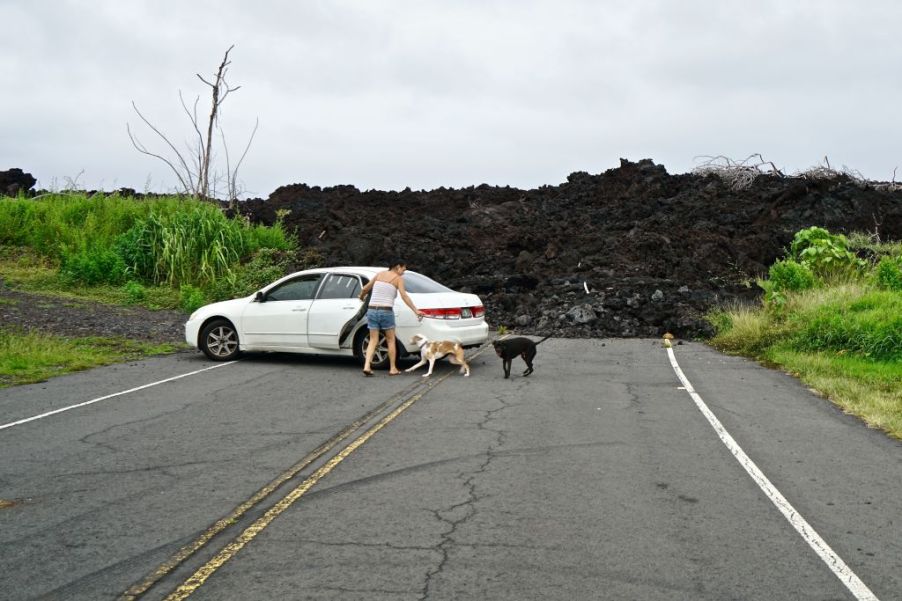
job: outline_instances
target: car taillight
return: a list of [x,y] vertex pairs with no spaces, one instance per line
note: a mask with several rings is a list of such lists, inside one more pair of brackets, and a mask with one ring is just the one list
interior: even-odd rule
[[442,309],[421,309],[422,312],[428,317],[439,319],[461,319],[461,308],[444,308]]
[[438,319],[449,319],[474,318],[483,316],[485,312],[483,306],[475,306],[477,307],[454,308],[420,309],[427,317]]

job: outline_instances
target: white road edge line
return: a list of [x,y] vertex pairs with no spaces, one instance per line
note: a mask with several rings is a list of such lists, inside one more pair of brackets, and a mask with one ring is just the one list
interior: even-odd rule
[[742,449],[728,432],[694,389],[677,362],[672,348],[666,348],[674,371],[701,412],[705,416],[720,438],[750,476],[800,535],[812,548],[831,570],[859,601],[879,601],[875,594],[867,587],[851,569],[831,548],[826,542],[786,499]]
[[237,361],[230,361],[158,381],[147,384],[80,403],[50,411],[39,415],[0,425],[0,430],[37,420],[60,413],[93,404],[101,401],[120,396],[165,383],[169,382],[235,363]]

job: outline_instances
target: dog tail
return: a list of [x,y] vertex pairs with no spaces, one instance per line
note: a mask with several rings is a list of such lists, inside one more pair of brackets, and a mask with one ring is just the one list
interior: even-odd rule
[[545,341],[546,340],[552,337],[551,335],[548,335],[536,342],[535,344],[538,345]]

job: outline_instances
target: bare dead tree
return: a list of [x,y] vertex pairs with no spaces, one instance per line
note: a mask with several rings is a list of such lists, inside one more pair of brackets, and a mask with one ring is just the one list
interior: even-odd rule
[[226,162],[227,191],[230,209],[235,210],[238,196],[243,192],[239,185],[237,177],[238,171],[249,150],[259,126],[259,117],[255,122],[255,126],[239,159],[234,168],[231,167],[229,153],[224,133],[221,127],[218,128],[221,136]]
[[[190,109],[180,90],[179,97],[182,108],[191,123],[193,142],[186,142],[186,150],[180,149],[138,109],[137,105],[132,101],[133,109],[146,126],[161,140],[168,149],[167,155],[149,150],[132,131],[127,123],[127,132],[134,147],[141,153],[158,159],[165,163],[175,175],[184,194],[203,199],[216,198],[217,181],[225,180],[231,207],[238,199],[238,170],[249,150],[259,126],[258,118],[241,157],[233,169],[229,164],[228,149],[224,133],[219,122],[220,109],[229,94],[238,90],[241,86],[231,87],[227,81],[228,69],[231,63],[229,55],[235,45],[231,45],[226,51],[211,81],[198,74],[195,75],[211,90],[211,106],[204,133],[198,114],[199,95],[195,99]],[[214,126],[218,129],[226,157],[226,174],[218,175],[214,169],[214,156],[213,133]]]

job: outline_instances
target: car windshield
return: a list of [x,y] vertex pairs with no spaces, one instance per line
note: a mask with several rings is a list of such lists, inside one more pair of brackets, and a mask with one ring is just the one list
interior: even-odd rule
[[428,293],[453,292],[451,289],[421,274],[410,271],[406,271],[403,277],[406,291],[410,293]]

